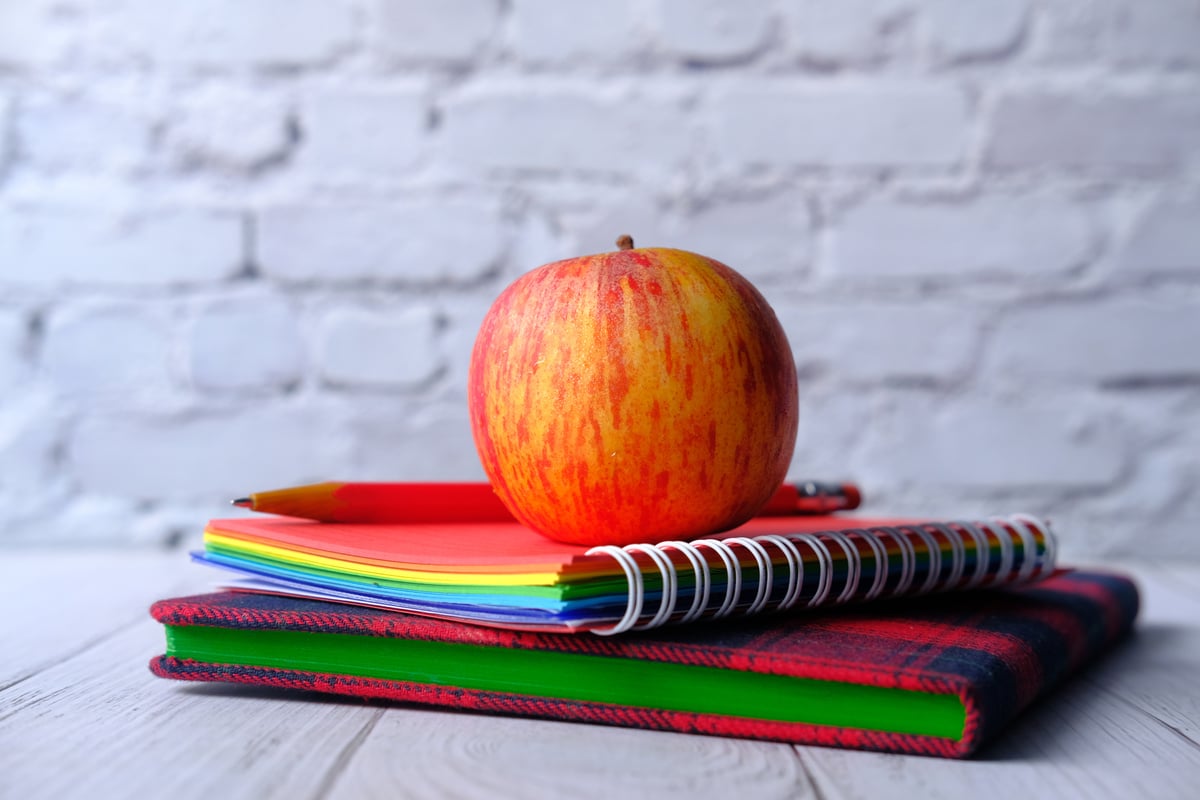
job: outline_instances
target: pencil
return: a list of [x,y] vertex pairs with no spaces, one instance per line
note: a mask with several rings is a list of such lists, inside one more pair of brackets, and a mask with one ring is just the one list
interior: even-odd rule
[[[316,484],[253,493],[233,501],[233,505],[255,511],[327,522],[354,523],[468,523],[513,521],[513,517],[487,482],[446,482],[380,483],[326,482]],[[862,495],[854,484],[804,483],[782,486],[758,514],[766,516],[821,514],[858,508]]]
[[329,522],[358,523],[460,523],[510,521],[514,519],[489,484],[481,482],[446,483],[438,482],[382,483],[325,482],[315,484],[254,493],[233,501],[234,505],[255,511]]

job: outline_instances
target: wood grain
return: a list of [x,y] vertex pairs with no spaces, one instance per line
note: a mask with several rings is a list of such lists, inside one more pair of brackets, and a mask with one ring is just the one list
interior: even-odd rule
[[193,798],[524,797],[851,798],[908,797],[937,798],[1180,798],[1193,796],[1200,772],[1200,565],[1137,565],[1145,607],[1136,633],[1129,641],[1026,713],[977,759],[966,762],[868,753],[381,705],[249,687],[166,682],[152,677],[145,664],[162,649],[162,631],[146,614],[151,599],[203,589],[208,573],[195,571],[182,556],[9,553],[0,562],[5,614],[0,615],[0,738],[0,798],[151,797]]
[[7,687],[70,653],[75,652],[136,621],[144,619],[150,603],[166,595],[202,590],[211,579],[176,554],[131,551],[61,552],[8,553],[0,561],[0,622],[0,689]]
[[1180,798],[1193,796],[1200,777],[1200,746],[1196,740],[1200,715],[1200,621],[1200,582],[1189,595],[1190,577],[1200,573],[1193,568],[1173,571],[1181,580],[1164,580],[1167,569],[1149,566],[1136,568],[1143,597],[1143,612],[1134,636],[1030,709],[974,761],[957,762],[802,747],[802,759],[826,796],[861,798],[895,795],[928,798],[995,797]]
[[816,796],[793,749],[787,745],[567,723],[417,710],[388,710],[364,743],[332,793],[333,798],[392,798],[400,786],[408,798],[476,797],[489,798],[518,795],[530,798],[590,798],[643,797],[668,798],[735,797],[752,786],[754,798],[803,798]]
[[162,649],[162,629],[149,618],[0,693],[0,772],[6,797],[219,797],[223,798],[312,797],[347,745],[381,710],[315,699],[297,700],[296,695],[235,686],[177,684],[154,678],[146,667],[150,658]]

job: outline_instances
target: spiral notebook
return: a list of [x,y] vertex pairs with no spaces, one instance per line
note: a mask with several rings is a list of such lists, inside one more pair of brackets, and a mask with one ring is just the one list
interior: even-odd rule
[[496,627],[551,632],[590,632],[606,635],[700,620],[715,620],[936,592],[998,586],[1036,580],[1054,573],[1056,540],[1047,523],[1022,515],[973,520],[899,520],[830,516],[757,518],[725,534],[693,541],[589,548],[554,542],[516,523],[341,524],[275,517],[212,520],[204,531],[204,552],[192,554],[197,561],[241,574],[229,588],[362,605]]

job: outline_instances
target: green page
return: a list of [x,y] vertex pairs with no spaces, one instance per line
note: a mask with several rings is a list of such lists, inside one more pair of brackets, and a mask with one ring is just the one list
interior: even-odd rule
[[788,722],[795,722],[961,739],[965,722],[965,709],[957,696],[746,672],[725,669],[602,656],[356,635],[280,630],[248,630],[213,627],[167,625],[167,655],[197,661],[337,674],[640,707]]

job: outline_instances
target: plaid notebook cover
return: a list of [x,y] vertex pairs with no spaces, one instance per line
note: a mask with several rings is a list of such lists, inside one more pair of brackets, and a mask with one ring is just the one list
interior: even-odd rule
[[290,629],[396,637],[635,658],[957,695],[967,708],[963,737],[956,739],[621,706],[322,673],[204,663],[164,656],[152,660],[151,671],[162,677],[188,680],[241,682],[498,713],[676,731],[950,757],[968,756],[1038,697],[1072,671],[1091,660],[1130,630],[1139,606],[1138,590],[1128,577],[1075,570],[1020,588],[941,595],[823,614],[770,617],[711,625],[693,625],[617,637],[529,633],[473,626],[379,610],[265,595],[229,592],[161,601],[152,607],[152,615],[163,624],[221,626],[254,629]]

